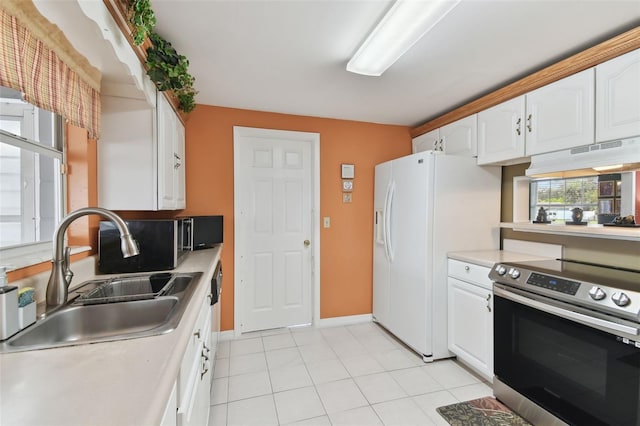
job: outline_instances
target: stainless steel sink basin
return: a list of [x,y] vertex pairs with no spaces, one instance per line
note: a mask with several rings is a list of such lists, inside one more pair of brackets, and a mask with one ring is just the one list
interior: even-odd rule
[[167,333],[172,331],[177,327],[202,273],[186,274],[163,274],[162,280],[157,280],[158,274],[141,275],[89,281],[76,288],[72,294],[74,299],[11,338],[0,344],[0,352],[12,352],[143,337]]

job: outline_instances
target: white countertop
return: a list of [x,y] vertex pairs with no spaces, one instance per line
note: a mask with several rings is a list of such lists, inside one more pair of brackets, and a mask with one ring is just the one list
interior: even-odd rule
[[198,315],[199,308],[209,288],[211,277],[221,251],[221,247],[191,252],[174,272],[204,272],[177,329],[165,335],[34,351],[0,354],[0,426],[104,425],[155,425],[159,424],[179,370],[185,348]]
[[499,250],[481,250],[479,251],[467,251],[451,252],[447,254],[449,258],[472,263],[491,268],[495,263],[508,262],[514,262],[549,259],[548,257],[544,257],[523,253]]

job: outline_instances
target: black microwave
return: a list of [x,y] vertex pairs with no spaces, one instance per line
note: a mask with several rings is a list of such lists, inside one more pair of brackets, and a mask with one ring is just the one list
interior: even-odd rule
[[182,239],[183,235],[182,228],[183,224],[181,220],[127,220],[126,222],[131,234],[138,244],[139,248],[139,255],[127,258],[123,257],[120,247],[120,235],[118,230],[111,221],[101,221],[99,228],[99,254],[98,269],[100,273],[108,274],[113,273],[122,273],[145,272],[164,270],[170,270],[176,268],[186,252]]
[[182,220],[183,246],[185,250],[195,250],[209,248],[215,245],[223,242],[223,216],[193,216],[180,219]]

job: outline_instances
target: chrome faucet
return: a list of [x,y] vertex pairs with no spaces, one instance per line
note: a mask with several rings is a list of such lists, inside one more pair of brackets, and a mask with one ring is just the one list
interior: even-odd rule
[[119,231],[121,240],[121,249],[124,257],[131,257],[139,254],[139,250],[136,242],[130,234],[128,227],[122,218],[113,212],[106,209],[94,207],[88,207],[75,210],[67,215],[60,223],[55,230],[53,238],[53,253],[51,274],[47,285],[46,296],[47,309],[64,304],[67,300],[68,294],[68,290],[73,274],[69,267],[69,249],[64,250],[64,238],[65,232],[69,225],[76,219],[83,216],[93,214],[104,216],[112,221]]

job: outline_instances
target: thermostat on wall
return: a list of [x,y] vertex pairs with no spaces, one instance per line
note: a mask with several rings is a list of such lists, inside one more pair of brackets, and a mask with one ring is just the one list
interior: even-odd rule
[[354,177],[355,169],[354,171],[355,167],[353,164],[342,164],[341,167],[341,177],[344,179],[353,179]]

